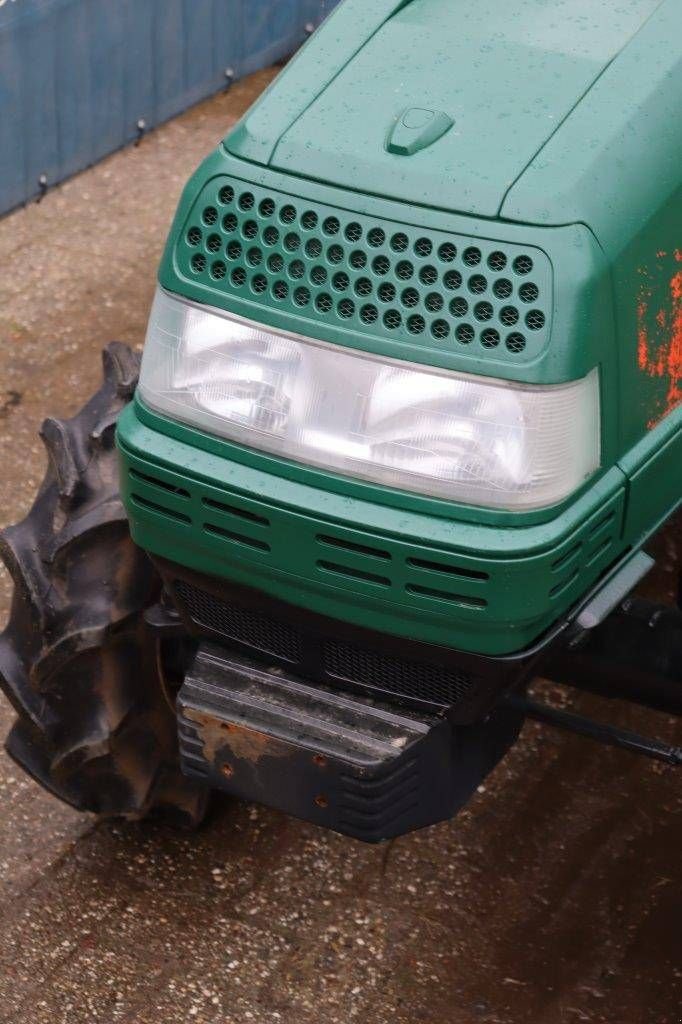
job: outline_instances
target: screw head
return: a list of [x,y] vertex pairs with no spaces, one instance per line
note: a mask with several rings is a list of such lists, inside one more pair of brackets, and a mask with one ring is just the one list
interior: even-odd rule
[[310,35],[314,32],[315,28],[315,26],[312,22],[308,22],[305,26],[305,30],[306,34]]

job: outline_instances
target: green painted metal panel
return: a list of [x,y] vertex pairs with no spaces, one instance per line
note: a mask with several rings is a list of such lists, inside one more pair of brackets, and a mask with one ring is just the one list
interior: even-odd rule
[[[221,148],[207,159],[185,188],[160,269],[160,282],[169,290],[285,329],[393,357],[532,383],[558,383],[584,376],[596,366],[603,366],[606,380],[615,372],[612,316],[607,265],[591,234],[579,226],[548,230],[486,221],[356,194],[292,177],[234,159]],[[415,289],[426,328],[415,335],[408,324],[414,308],[405,303],[404,292]],[[524,318],[537,308],[545,319],[539,331],[529,329]],[[360,314],[367,303],[382,311],[375,322],[365,324]],[[500,342],[487,348],[482,334],[491,323],[500,335]],[[508,336],[521,333],[527,345],[518,352],[507,347]],[[323,293],[334,297],[331,310],[321,313],[314,301]],[[347,273],[350,287],[342,293],[332,286],[337,272]],[[477,303],[489,303],[493,311],[490,321],[476,319]],[[400,313],[400,324],[387,329],[383,316],[390,308]],[[538,288],[537,300],[524,301],[520,290],[529,282]],[[343,316],[338,304],[345,295],[355,304],[352,317]],[[296,289],[305,286],[312,298],[304,307],[296,303]],[[447,335],[437,339],[432,328],[437,320],[446,320]],[[457,332],[462,323],[471,326],[472,341],[460,341]],[[450,305],[457,298],[467,300],[467,313],[460,316]],[[439,309],[428,310],[427,299],[433,292],[444,301]],[[372,295],[357,295],[357,282],[369,279]],[[287,296],[278,298],[272,289],[279,278],[287,285]],[[338,219],[339,229],[333,236],[324,230],[328,218]],[[390,302],[378,294],[385,283],[395,288]],[[514,265],[530,258],[533,270],[522,274]],[[514,310],[514,323],[503,323],[502,312],[508,306]],[[439,254],[442,245],[457,251],[451,262]],[[409,252],[396,249],[396,238],[405,235]],[[287,249],[287,235],[295,235],[300,243],[294,250]],[[315,267],[323,267],[327,280],[316,284]],[[211,274],[214,263],[225,265],[224,277]],[[274,210],[267,218],[259,209],[265,199]],[[273,256],[283,261],[279,271],[267,263]],[[266,290],[258,291],[256,278],[266,277]],[[258,250],[261,262],[249,261],[250,250]],[[358,241],[346,235],[350,228],[358,228]],[[509,284],[509,292],[496,292],[501,283]],[[378,232],[380,245],[371,245],[373,233]],[[296,267],[303,263],[303,277],[296,277]],[[354,266],[354,254],[360,255],[363,265]],[[457,275],[453,285],[447,280],[454,269]],[[406,262],[410,277],[400,277]],[[482,277],[481,291],[471,284]],[[312,213],[315,227],[308,227],[308,215]],[[429,247],[421,256],[418,242]],[[192,266],[197,254],[206,260]],[[283,223],[282,211],[294,218]],[[250,208],[240,209],[243,196]],[[469,250],[475,262],[467,264]],[[372,265],[381,257],[382,268]]]
[[461,525],[416,512],[406,513],[303,485],[198,449],[195,430],[177,427],[174,438],[145,426],[132,406],[122,416],[119,427],[122,490],[135,542],[151,552],[193,568],[265,590],[273,596],[331,616],[398,635],[489,654],[511,653],[527,646],[546,630],[623,551],[622,522],[625,494],[621,474],[612,474],[551,523],[513,531],[513,539],[496,527]]
[[[357,51],[355,35],[340,35],[331,23],[324,35],[337,41],[337,63],[344,54],[344,64],[327,85],[323,79],[312,102],[302,96],[290,126],[277,89],[263,101],[263,112],[252,116],[276,123],[280,138],[269,163],[284,171],[329,182],[351,189],[488,217],[496,216],[511,185],[661,1],[576,0],[560,10],[545,0],[480,0],[475,4],[442,0],[414,0],[397,8]],[[390,129],[408,107],[446,114],[455,125],[434,144],[410,158],[387,151]],[[297,75],[306,75],[310,84],[320,78],[314,66],[319,50],[317,44],[301,57]],[[255,158],[254,150],[245,151],[237,145],[233,152]]]
[[507,196],[502,212],[505,217],[542,224],[558,224],[576,220],[589,225],[611,266],[618,340],[619,373],[616,384],[622,405],[622,447],[625,452],[682,401],[682,123],[679,116],[682,108],[682,6],[678,0],[665,0],[542,150]]
[[626,532],[635,545],[640,545],[652,532],[682,501],[682,405],[667,417],[621,460],[620,467],[628,479],[626,522]]
[[[392,633],[490,654],[511,653],[539,638],[625,551],[638,548],[682,496],[682,229],[680,125],[669,116],[682,98],[678,0],[606,0],[598,5],[579,0],[562,19],[547,0],[484,0],[477,6],[433,0],[363,4],[347,0],[272,89],[189,181],[178,209],[159,274],[167,290],[277,328],[390,357],[531,384],[571,381],[598,367],[601,385],[602,467],[588,484],[559,507],[521,514],[466,507],[345,478],[237,446],[155,415],[138,403],[124,415],[119,428],[126,502],[137,541],[168,559],[256,587],[290,602]],[[526,345],[514,352],[507,336],[523,323]],[[432,132],[424,109],[445,107]],[[513,110],[512,54],[521,80]],[[526,316],[541,313],[535,334]],[[462,105],[460,124],[448,102]],[[406,155],[386,150],[391,138]],[[518,259],[533,263],[526,276]],[[420,108],[400,122],[405,108]]]
[[321,325],[419,347],[420,354],[428,351],[435,362],[453,352],[489,357],[501,374],[505,365],[534,363],[546,350],[550,336],[553,306],[552,266],[545,252],[536,246],[424,228],[407,222],[415,213],[406,207],[402,220],[393,221],[318,202],[310,202],[272,188],[249,184],[236,177],[222,176],[208,180],[199,193],[174,252],[175,269],[185,281],[199,283],[222,299],[234,296],[254,305],[287,311],[308,322],[307,332],[316,333]]
[[268,163],[283,132],[314,100],[320,91],[341,71],[348,60],[387,19],[411,0],[344,0],[328,20],[324,33],[318,34],[314,43],[304,48],[279,77],[275,88],[270,88],[231,132],[227,140],[230,151],[245,159],[263,163]]

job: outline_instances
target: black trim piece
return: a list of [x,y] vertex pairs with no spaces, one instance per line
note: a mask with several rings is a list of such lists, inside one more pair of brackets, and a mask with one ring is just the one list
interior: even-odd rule
[[285,668],[304,681],[387,700],[394,704],[446,715],[452,723],[470,724],[486,718],[502,694],[523,685],[528,680],[545,652],[563,635],[566,623],[561,623],[535,647],[507,657],[489,657],[392,635],[350,624],[286,603],[259,591],[188,569],[154,556],[167,590],[178,608],[184,629],[193,637],[212,639],[235,651]]

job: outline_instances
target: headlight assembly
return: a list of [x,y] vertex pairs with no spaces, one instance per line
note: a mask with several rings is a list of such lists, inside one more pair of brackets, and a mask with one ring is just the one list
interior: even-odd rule
[[524,385],[391,360],[267,328],[212,308],[191,304],[159,290],[153,306],[144,354],[139,395],[151,409],[234,442],[286,458],[383,485],[474,505],[519,510],[551,505],[571,494],[598,468],[600,455],[598,373],[564,385]]

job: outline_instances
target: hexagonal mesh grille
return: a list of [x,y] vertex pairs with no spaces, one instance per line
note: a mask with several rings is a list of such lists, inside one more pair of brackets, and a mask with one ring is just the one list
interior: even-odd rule
[[548,257],[536,248],[422,229],[325,206],[229,178],[210,181],[195,206],[176,247],[180,272],[216,292],[225,293],[306,318],[398,340],[407,340],[478,355],[533,359],[548,341],[551,324],[552,277]]

